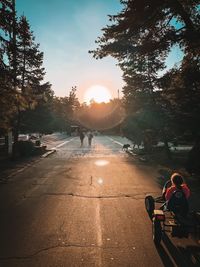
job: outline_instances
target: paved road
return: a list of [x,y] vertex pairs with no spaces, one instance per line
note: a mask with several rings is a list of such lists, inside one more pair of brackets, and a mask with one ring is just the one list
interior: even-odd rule
[[165,238],[159,250],[153,245],[151,234],[151,223],[144,209],[144,197],[148,194],[159,195],[161,186],[158,170],[150,167],[124,152],[120,144],[126,141],[122,138],[98,136],[94,138],[92,148],[88,147],[85,140],[84,147],[80,147],[80,140],[76,137],[63,140],[57,145],[57,152],[46,158],[42,158],[30,164],[20,172],[10,178],[8,183],[0,185],[0,262],[0,266],[7,267],[64,267],[83,266],[87,267],[98,266],[107,267],[158,266],[199,266],[200,252],[199,247],[191,240]]

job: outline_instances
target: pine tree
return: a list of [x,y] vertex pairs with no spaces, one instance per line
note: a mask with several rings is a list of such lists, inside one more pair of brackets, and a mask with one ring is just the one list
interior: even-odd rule
[[44,77],[45,72],[42,66],[43,62],[43,53],[39,51],[39,44],[35,44],[35,38],[32,31],[30,30],[30,26],[25,16],[22,16],[19,21],[18,49],[19,57],[19,75],[18,77],[20,82],[19,87],[21,91],[22,96],[24,97],[27,102],[28,108],[33,104],[39,94],[43,93],[40,91],[40,84]]
[[0,132],[5,133],[12,128],[12,118],[16,111],[16,105],[15,107],[16,97],[16,92],[13,86],[13,73],[10,68],[8,58],[8,49],[7,51],[8,46],[11,41],[10,29],[13,16],[12,2],[8,0],[4,0],[0,2],[0,74],[1,72],[0,79]]
[[22,120],[24,114],[27,110],[35,108],[37,104],[44,104],[43,100],[53,93],[50,87],[51,87],[49,83],[43,83],[44,76],[45,72],[42,66],[43,62],[43,54],[39,49],[39,44],[35,43],[35,38],[28,22],[25,16],[18,18],[15,5],[15,0],[2,0],[0,3],[0,67],[1,74],[0,81],[0,105],[0,110],[1,114],[0,119],[2,131],[5,132],[12,128],[14,135],[14,155],[16,152],[16,147],[18,139],[18,135],[21,128],[25,129]]

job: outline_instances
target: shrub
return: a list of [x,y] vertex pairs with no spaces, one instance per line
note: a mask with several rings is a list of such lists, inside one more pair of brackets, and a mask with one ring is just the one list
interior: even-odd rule
[[29,141],[18,141],[17,148],[19,155],[23,157],[26,156],[31,156],[33,154],[34,150],[34,146],[33,142]]

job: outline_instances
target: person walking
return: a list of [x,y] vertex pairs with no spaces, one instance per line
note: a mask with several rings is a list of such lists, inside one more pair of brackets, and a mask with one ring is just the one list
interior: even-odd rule
[[81,130],[79,134],[80,139],[81,143],[81,148],[83,145],[83,141],[85,136],[82,130]]
[[88,136],[88,145],[91,146],[93,137],[93,135],[90,131],[87,136]]

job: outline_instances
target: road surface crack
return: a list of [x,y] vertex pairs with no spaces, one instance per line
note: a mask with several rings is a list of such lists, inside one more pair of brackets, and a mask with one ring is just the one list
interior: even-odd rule
[[93,176],[91,176],[90,179],[90,184],[88,185],[93,186]]
[[109,199],[126,198],[130,198],[138,200],[143,199],[145,198],[145,194],[136,194],[132,195],[127,194],[115,195],[84,195],[72,193],[45,193],[45,195],[52,196],[70,196],[80,198],[98,199]]
[[100,249],[128,249],[133,247],[129,247],[111,246],[100,246],[93,244],[89,245],[73,244],[64,244],[62,245],[56,245],[47,247],[39,250],[31,254],[26,255],[22,256],[16,256],[4,257],[0,257],[0,261],[17,260],[21,260],[30,259],[44,252],[46,252],[50,250],[61,248],[68,248],[72,247],[77,248],[88,248],[95,249],[93,248]]
[[60,226],[60,231],[63,232],[63,228],[65,224],[65,221],[63,221],[63,222]]

